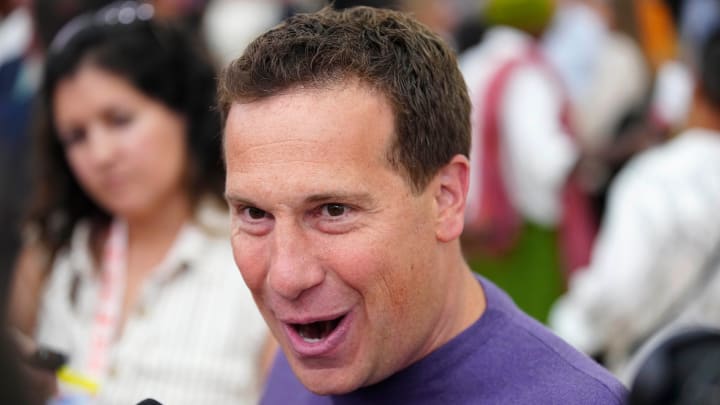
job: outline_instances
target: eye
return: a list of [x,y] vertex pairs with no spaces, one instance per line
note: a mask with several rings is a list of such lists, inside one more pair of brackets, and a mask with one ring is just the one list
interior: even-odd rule
[[112,110],[107,113],[106,119],[108,124],[115,127],[122,127],[127,125],[131,123],[134,117],[131,113],[117,110]]
[[327,216],[334,217],[338,217],[346,214],[349,208],[342,204],[333,203],[329,204],[325,204],[322,208],[322,214]]
[[268,214],[264,211],[255,207],[246,207],[245,210],[246,214],[252,219],[258,220],[264,218]]
[[267,212],[259,208],[252,206],[247,206],[243,205],[241,206],[237,206],[233,209],[236,213],[236,216],[240,218],[246,222],[253,223],[258,222],[270,216]]
[[329,234],[342,234],[350,231],[356,227],[358,218],[360,213],[355,207],[340,203],[328,203],[319,206],[312,211],[311,221],[316,229]]
[[233,227],[239,231],[252,235],[260,236],[265,234],[271,230],[273,225],[273,218],[271,214],[266,211],[253,206],[242,206],[234,206],[232,218]]
[[86,136],[85,130],[81,128],[77,128],[61,133],[59,137],[61,143],[63,147],[68,148],[85,140]]

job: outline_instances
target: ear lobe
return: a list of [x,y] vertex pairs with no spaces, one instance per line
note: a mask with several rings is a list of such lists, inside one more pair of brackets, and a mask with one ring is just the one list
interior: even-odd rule
[[464,220],[464,213],[469,184],[469,162],[466,156],[460,155],[455,155],[452,160],[437,173],[435,180],[437,183],[435,198],[438,211],[437,211],[436,234],[437,239],[443,242],[449,242],[459,237],[463,230]]

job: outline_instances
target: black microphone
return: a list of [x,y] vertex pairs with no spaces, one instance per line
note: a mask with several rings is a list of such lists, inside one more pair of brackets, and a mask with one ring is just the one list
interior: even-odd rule
[[136,404],[137,405],[162,405],[161,403],[156,400],[151,398],[147,398]]

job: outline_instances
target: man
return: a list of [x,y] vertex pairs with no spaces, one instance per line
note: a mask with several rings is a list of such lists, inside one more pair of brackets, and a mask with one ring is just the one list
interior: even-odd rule
[[580,350],[594,354],[604,353],[607,366],[629,381],[635,371],[631,359],[635,350],[656,332],[668,333],[687,325],[706,324],[716,327],[720,326],[720,272],[720,153],[720,29],[716,29],[699,47],[698,75],[687,123],[687,129],[665,144],[648,150],[632,159],[617,177],[610,190],[607,211],[590,266],[573,278],[569,292],[554,305],[550,320],[553,328]]
[[358,8],[338,12],[327,8],[315,14],[297,15],[254,41],[223,73],[219,85],[220,107],[225,119],[226,195],[232,210],[232,242],[235,260],[262,313],[282,348],[270,373],[263,404],[376,403],[516,403],[621,404],[625,391],[609,374],[516,309],[508,297],[486,280],[475,278],[462,257],[458,239],[462,230],[469,169],[469,99],[453,53],[437,36],[411,18],[394,11]]

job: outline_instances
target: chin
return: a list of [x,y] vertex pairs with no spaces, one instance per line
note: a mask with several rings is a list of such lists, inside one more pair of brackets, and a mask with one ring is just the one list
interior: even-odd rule
[[317,382],[317,384],[303,382],[306,388],[315,394],[320,395],[339,395],[346,394],[350,392],[355,391],[359,387],[351,385],[339,384],[335,384],[331,381],[324,381],[320,382]]
[[358,379],[348,375],[344,371],[335,369],[306,369],[295,371],[302,384],[310,391],[318,395],[339,395],[348,393],[354,391],[364,385]]

